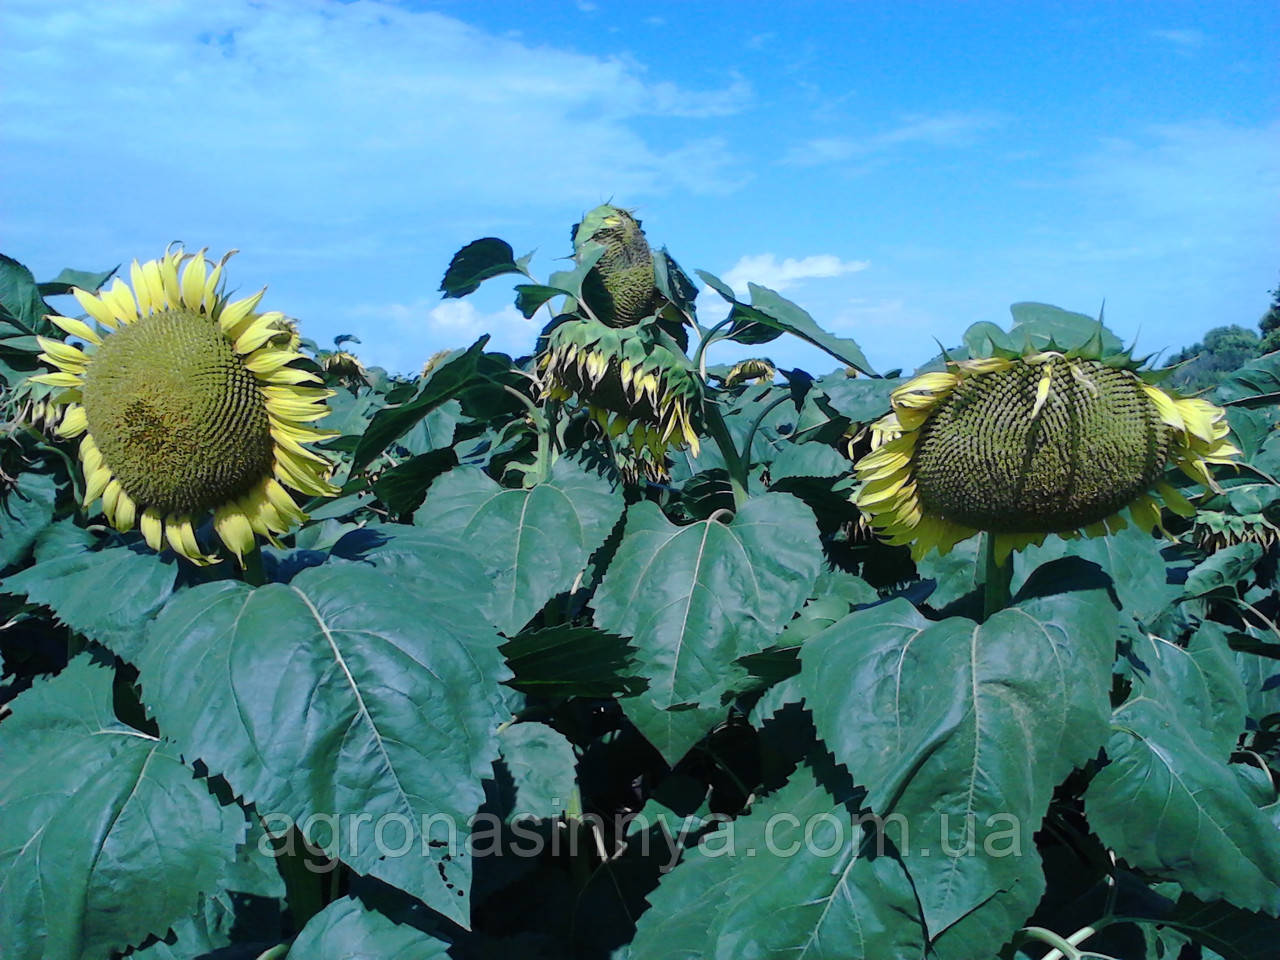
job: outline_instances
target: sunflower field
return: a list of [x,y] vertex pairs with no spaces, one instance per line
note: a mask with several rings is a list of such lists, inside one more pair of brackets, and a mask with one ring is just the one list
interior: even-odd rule
[[[710,273],[686,274],[627,211],[605,204],[573,225],[568,269],[540,279],[497,237],[469,242],[442,268],[445,298],[512,281],[517,309],[546,323],[522,358],[486,350],[487,339],[427,359],[415,377],[364,366],[348,336],[322,347],[268,293],[236,294],[235,260],[173,246],[116,271],[68,271],[41,283],[17,259],[0,258],[0,950],[2,960],[438,958],[1193,960],[1263,960],[1280,944],[1280,484],[1280,353],[1253,360],[1205,396],[1183,396],[1096,318],[1037,303],[1014,303],[1010,323],[978,322],[914,374],[877,370],[861,350],[770,289],[752,285],[746,301]],[[768,345],[793,336],[831,356],[832,373],[778,369]],[[693,308],[704,284],[724,300],[710,316]]]

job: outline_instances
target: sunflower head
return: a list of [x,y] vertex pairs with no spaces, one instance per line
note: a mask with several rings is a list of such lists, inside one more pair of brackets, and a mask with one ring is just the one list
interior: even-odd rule
[[366,370],[358,358],[352,353],[341,350],[337,350],[323,354],[320,360],[321,367],[328,375],[344,385],[360,385],[366,383]]
[[584,318],[563,322],[552,331],[538,361],[546,397],[566,401],[576,397],[615,444],[650,476],[664,476],[666,449],[688,445],[696,455],[699,448],[697,428],[701,416],[702,384],[686,357],[672,346],[664,345],[659,334],[652,336],[638,329],[615,329]]
[[599,320],[611,327],[629,327],[652,315],[659,304],[660,297],[654,283],[654,269],[652,252],[640,224],[628,211],[606,204],[589,211],[572,230],[575,258],[581,258],[588,243],[603,245],[603,253],[585,277],[582,288],[583,298]]
[[751,358],[739,362],[732,367],[724,379],[724,387],[729,388],[745,383],[765,384],[772,383],[777,373],[777,369],[769,360],[761,358]]
[[92,322],[57,316],[49,319],[85,346],[41,337],[42,359],[60,370],[30,379],[62,389],[56,400],[66,408],[57,432],[65,438],[80,438],[79,454],[85,471],[85,507],[101,497],[105,517],[122,532],[139,525],[148,544],[158,551],[166,542],[178,553],[200,564],[217,560],[200,550],[194,527],[209,512],[221,541],[240,559],[254,544],[255,533],[271,539],[306,518],[285,487],[316,497],[337,492],[324,480],[330,462],[304,445],[334,436],[306,426],[329,412],[323,402],[332,392],[311,386],[318,378],[289,364],[303,356],[296,352],[296,333],[280,313],[255,313],[263,292],[232,302],[222,294],[220,283],[227,256],[217,264],[173,248],[159,259],[131,266],[130,285],[120,281],[97,295],[78,289],[72,291]]
[[945,554],[956,543],[982,531],[996,535],[997,555],[1043,541],[1047,534],[1097,536],[1125,527],[1124,510],[1143,528],[1160,526],[1160,508],[1150,494],[1156,491],[1171,510],[1187,516],[1195,512],[1187,500],[1162,478],[1171,463],[1204,486],[1215,487],[1208,464],[1229,462],[1239,452],[1228,440],[1224,411],[1202,400],[1178,397],[1159,386],[1160,371],[1142,371],[1127,353],[1102,356],[1095,337],[1087,347],[1069,351],[1054,349],[947,362],[943,370],[921,374],[892,393],[892,412],[872,427],[873,448],[855,467],[862,484],[856,501],[879,533],[891,543],[910,544],[917,559],[935,547]]

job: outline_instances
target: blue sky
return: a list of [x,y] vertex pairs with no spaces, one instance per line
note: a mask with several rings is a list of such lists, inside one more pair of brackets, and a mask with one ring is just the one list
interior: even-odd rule
[[[571,223],[606,198],[637,210],[653,243],[666,245],[685,269],[710,269],[744,291],[749,279],[780,290],[836,333],[858,339],[877,368],[918,365],[978,319],[1007,323],[1009,302],[1035,299],[1093,313],[1105,297],[1109,323],[1145,351],[1185,345],[1219,323],[1256,323],[1280,277],[1280,5],[1273,1],[1196,3],[874,2],[719,3],[287,2],[236,0],[5,0],[0,6],[0,248],[48,279],[64,266],[92,269],[158,256],[168,241],[240,251],[228,273],[241,290],[270,285],[265,306],[298,317],[315,340],[354,332],[365,360],[407,372],[436,350],[492,332],[496,348],[525,353],[538,328],[517,315],[501,278],[469,300],[442,302],[436,288],[453,251],[481,235],[505,237],[541,276],[562,267]],[[805,346],[769,345],[779,363],[824,372],[832,363]],[[699,298],[704,323],[724,316],[717,297]]]

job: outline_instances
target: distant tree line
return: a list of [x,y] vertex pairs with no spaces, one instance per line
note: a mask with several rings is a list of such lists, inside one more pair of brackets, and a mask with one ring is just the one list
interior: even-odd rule
[[1169,364],[1180,365],[1171,378],[1173,384],[1185,391],[1197,391],[1213,387],[1232,372],[1254,358],[1280,349],[1280,284],[1270,294],[1272,299],[1268,309],[1258,321],[1261,335],[1246,327],[1234,324],[1216,327],[1208,331],[1201,341],[1183,349],[1169,359]]

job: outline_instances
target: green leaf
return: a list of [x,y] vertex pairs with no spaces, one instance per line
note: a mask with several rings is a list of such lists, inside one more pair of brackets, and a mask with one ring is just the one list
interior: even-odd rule
[[236,807],[222,807],[171,746],[117,721],[112,706],[112,672],[81,657],[52,680],[41,680],[13,702],[13,715],[0,724],[0,926],[0,939],[10,960],[72,960],[103,956],[166,930],[195,909],[199,893],[214,889],[233,857],[246,822]]
[[0,254],[0,317],[6,316],[19,325],[29,334],[49,335],[55,328],[43,318],[52,311],[43,300],[33,276],[28,268],[4,254]]
[[630,507],[621,544],[595,598],[596,623],[605,630],[634,638],[639,668],[650,684],[647,696],[658,709],[681,704],[718,704],[721,691],[746,673],[732,661],[767,648],[807,598],[824,561],[812,512],[798,500],[785,494],[768,493],[748,500],[728,524],[712,518],[681,527],[669,522],[655,503],[643,502]]
[[[869,791],[865,804],[887,821],[920,897],[931,939],[979,908],[1002,915],[1003,936],[973,945],[974,954],[992,955],[1034,907],[1044,886],[1033,838],[1056,784],[1075,766],[1091,758],[1106,737],[1111,667],[1116,633],[1116,612],[1103,589],[1027,599],[979,624],[958,617],[931,623],[901,598],[851,614],[802,646],[799,687],[829,750]],[[894,836],[894,817],[910,837]]]
[[177,570],[173,563],[165,563],[154,553],[117,547],[95,551],[80,550],[44,560],[0,582],[0,592],[26,595],[31,602],[48,606],[57,618],[78,632],[108,647],[125,660],[133,661],[142,650],[147,622],[153,618],[172,593]]
[[289,583],[253,588],[237,582],[213,582],[177,594],[153,624],[139,665],[144,702],[186,755],[203,761],[268,818],[336,817],[342,858],[356,870],[397,885],[463,926],[467,925],[470,864],[458,845],[469,835],[468,821],[482,800],[481,779],[488,777],[497,749],[495,731],[505,714],[495,686],[507,676],[494,635],[477,620],[469,598],[420,589],[417,575],[348,563],[305,569]]
[[[1192,896],[1185,894],[1179,897],[1172,911],[1159,917],[1158,923],[1182,932],[1226,960],[1259,960],[1273,954],[1275,945],[1280,939],[1280,922],[1272,918],[1240,909],[1224,902],[1204,903]],[[1138,923],[1152,923],[1147,917],[1126,918]]]
[[642,691],[646,685],[643,680],[633,676],[632,650],[625,639],[591,627],[562,624],[518,636],[504,644],[501,649],[515,675],[508,685],[519,691],[545,697],[571,697],[605,698]]
[[981,538],[970,538],[957,544],[944,556],[937,551],[931,551],[915,565],[921,579],[934,581],[935,586],[927,598],[928,605],[939,611],[983,586],[980,580],[982,568],[980,560]]
[[1051,343],[1064,350],[1081,347],[1094,337],[1100,335],[1103,354],[1119,353],[1124,349],[1122,341],[1096,318],[1046,304],[1033,302],[1018,302],[1009,307],[1015,323],[1009,333],[1015,349],[1022,349],[1024,339],[1029,337],[1033,347],[1044,349]]
[[[806,399],[805,407],[815,406],[827,408],[827,416],[840,416],[854,423],[867,423],[878,419],[888,413],[891,407],[891,393],[905,382],[906,378],[874,378],[850,377],[841,371],[815,381],[814,388]],[[808,425],[806,414],[802,412],[802,424]]]
[[376,911],[366,908],[359,900],[345,898],[332,903],[309,920],[285,956],[300,960],[447,960],[449,945],[409,925],[397,923]]
[[752,812],[704,839],[649,895],[650,909],[640,916],[629,960],[700,960],[711,957],[783,957],[818,960],[908,960],[925,956],[925,943],[916,900],[901,864],[887,855],[874,856],[859,847],[863,839],[862,829],[816,780],[808,767],[803,765],[782,789],[754,805]]
[[1189,893],[1203,900],[1226,899],[1242,908],[1276,914],[1280,907],[1280,839],[1274,826],[1252,801],[1220,753],[1222,737],[1205,728],[1206,708],[1212,711],[1218,699],[1204,689],[1189,688],[1188,676],[1201,683],[1197,663],[1175,645],[1143,635],[1133,696],[1115,711],[1106,752],[1109,761],[1091,781],[1084,798],[1090,824],[1101,839],[1132,866],[1178,883]]
[[561,733],[542,723],[527,722],[510,725],[498,736],[501,755],[514,782],[515,800],[509,818],[528,817],[550,819],[564,814],[576,784],[576,759],[572,746]]
[[1214,553],[1191,570],[1183,588],[1183,596],[1189,598],[1204,596],[1212,594],[1233,595],[1239,582],[1246,578],[1255,565],[1261,560],[1264,550],[1257,544],[1249,541],[1229,546]]
[[717,704],[710,706],[699,706],[695,704],[679,704],[666,708],[659,707],[646,695],[624,698],[618,702],[628,719],[659,753],[669,765],[673,766],[726,717],[727,709]]
[[475,291],[483,281],[500,275],[523,272],[522,265],[515,261],[513,249],[506,242],[498,238],[489,237],[476,240],[460,249],[453,257],[442,280],[440,288],[446,298],[461,298]]
[[790,333],[826,352],[841,362],[871,376],[876,376],[857,342],[833,335],[820,327],[806,311],[769,288],[749,282],[748,287],[751,303],[747,305],[738,300],[731,289],[718,278],[698,269],[696,273],[734,307],[735,324],[732,337],[742,343],[757,344],[770,341],[775,337],[753,331],[753,326],[758,325]]
[[107,271],[99,272],[76,270],[66,267],[51,281],[39,283],[37,287],[42,296],[70,295],[74,286],[91,293],[100,289],[102,285],[116,273],[119,268],[118,266]]
[[1056,536],[1049,536],[1041,547],[1029,547],[1015,555],[1014,586],[1019,585],[1038,568],[1054,560],[1065,557],[1077,557],[1097,564],[1111,579],[1123,610],[1141,623],[1150,623],[1180,595],[1181,587],[1168,583],[1168,566],[1159,551],[1169,543],[1155,538],[1145,531],[1131,525],[1117,533],[1102,537],[1065,540]]
[[821,443],[787,443],[770,464],[770,480],[774,483],[787,478],[837,477],[852,473],[852,464],[849,459],[831,447]]
[[486,334],[465,350],[455,352],[443,360],[421,384],[415,396],[405,402],[384,407],[374,414],[353,455],[350,472],[354,474],[369,464],[393,442],[404,436],[411,428],[435,409],[454,397],[474,376],[479,358],[488,339]]
[[[1247,694],[1224,628],[1213,621],[1204,621],[1188,641],[1185,656],[1195,668],[1194,681],[1203,686],[1203,693],[1196,691],[1202,726],[1211,736],[1221,758],[1227,761],[1235,748],[1240,734],[1244,731],[1247,712]],[[1189,692],[1193,689],[1193,677],[1187,676],[1185,681],[1178,684],[1180,689]]]
[[502,633],[513,637],[553,596],[570,589],[591,555],[603,542],[623,511],[622,494],[608,481],[563,458],[553,466],[550,479],[529,489],[505,489],[476,468],[457,468],[435,482],[417,515],[415,524],[459,537],[462,542],[470,544],[494,581],[495,588],[488,605],[481,610]]
[[516,292],[515,305],[526,319],[532,318],[543,305],[556,296],[563,295],[567,292],[557,287],[537,284],[520,284],[515,287]]
[[1247,407],[1270,406],[1280,401],[1280,352],[1272,352],[1251,361],[1229,375],[1214,390],[1214,402],[1221,404],[1225,403]]
[[50,475],[26,472],[19,476],[17,484],[0,500],[0,570],[21,562],[42,532],[52,524],[58,485]]

